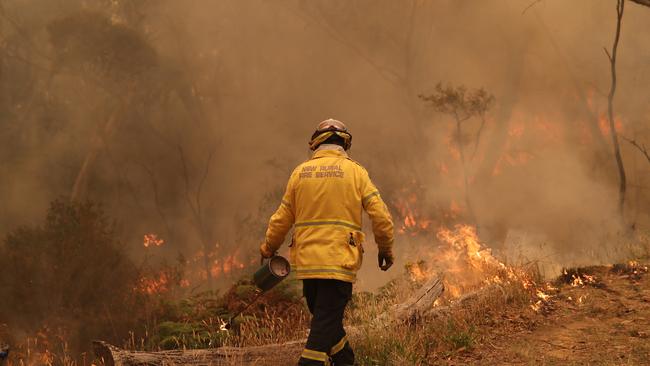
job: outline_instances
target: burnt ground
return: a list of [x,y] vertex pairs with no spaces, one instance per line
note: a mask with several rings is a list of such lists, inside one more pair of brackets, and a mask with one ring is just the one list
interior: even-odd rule
[[[571,284],[574,273],[569,272],[566,281],[558,280],[547,293],[552,296],[538,312],[505,311],[494,327],[494,331],[481,336],[473,348],[448,355],[445,360],[439,360],[439,364],[463,365],[650,365],[650,278],[641,267],[620,266],[616,267],[594,267],[585,269],[576,274],[584,282]],[[584,274],[595,276],[590,283]]]

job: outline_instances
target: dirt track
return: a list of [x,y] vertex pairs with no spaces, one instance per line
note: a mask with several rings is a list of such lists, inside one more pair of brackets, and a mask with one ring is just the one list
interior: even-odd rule
[[474,349],[450,356],[446,363],[454,365],[474,364],[481,365],[650,365],[650,281],[647,274],[617,273],[606,267],[600,267],[589,270],[595,277],[596,283],[580,285],[561,284],[556,291],[548,291],[552,295],[548,304],[539,313],[523,314],[509,314],[500,320],[499,331],[480,340]]

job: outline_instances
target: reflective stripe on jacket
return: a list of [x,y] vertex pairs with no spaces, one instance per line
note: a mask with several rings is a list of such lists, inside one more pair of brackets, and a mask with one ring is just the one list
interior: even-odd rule
[[380,249],[390,249],[393,243],[393,224],[390,214],[377,189],[371,181],[366,170],[362,166],[350,159],[342,148],[329,146],[315,152],[311,159],[299,165],[292,173],[280,206],[271,218],[266,234],[266,243],[274,252],[281,246],[289,230],[294,226],[290,255],[290,261],[298,279],[320,278],[325,279],[335,279],[350,282],[356,281],[356,272],[361,267],[365,237],[362,231],[362,212],[365,208],[371,220],[375,241]]

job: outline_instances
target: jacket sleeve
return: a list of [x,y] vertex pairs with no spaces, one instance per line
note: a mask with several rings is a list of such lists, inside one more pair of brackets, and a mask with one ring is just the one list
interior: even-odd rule
[[293,225],[295,221],[295,193],[294,188],[296,179],[295,174],[292,174],[287,185],[287,187],[279,207],[270,219],[266,233],[266,242],[270,249],[277,251],[284,242],[286,235]]
[[382,199],[378,190],[369,178],[367,171],[362,168],[361,179],[361,189],[362,203],[363,207],[368,214],[372,222],[372,227],[375,241],[380,251],[392,249],[394,237],[394,229],[391,215],[386,205]]

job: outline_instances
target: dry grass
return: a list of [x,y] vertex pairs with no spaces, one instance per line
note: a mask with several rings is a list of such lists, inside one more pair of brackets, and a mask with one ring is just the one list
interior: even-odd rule
[[[356,293],[347,311],[346,322],[359,365],[499,364],[505,362],[516,362],[524,364],[604,364],[639,364],[648,360],[650,349],[645,345],[648,333],[638,319],[644,318],[648,310],[642,306],[650,300],[650,292],[646,275],[622,272],[615,267],[592,267],[583,271],[593,271],[599,282],[577,286],[568,282],[539,285],[532,288],[523,281],[509,278],[504,271],[499,280],[486,284],[472,296],[454,299],[447,295],[437,306],[433,314],[404,322],[395,322],[386,326],[377,326],[377,317],[413,293],[420,284],[407,275],[388,284],[377,293]],[[281,343],[305,338],[309,316],[303,306],[290,317],[267,311],[252,317],[242,318],[239,327],[225,336],[225,345],[245,346]],[[90,365],[90,358],[74,362],[65,349],[51,351],[45,354],[39,351],[40,346],[31,341],[25,349],[17,351],[9,365]],[[298,358],[299,347],[291,346],[275,358],[293,362]],[[533,309],[540,299],[537,290],[546,292],[550,299]],[[535,270],[523,271],[529,280],[535,277]],[[145,343],[133,341],[132,347]]]
[[84,353],[79,359],[68,350],[66,342],[58,342],[57,346],[49,342],[45,344],[37,337],[30,337],[25,339],[10,351],[10,357],[6,362],[6,366],[17,366],[36,365],[51,366],[55,365],[60,366],[67,366],[90,365],[94,356],[87,357]]
[[531,288],[526,288],[521,281],[504,281],[500,284],[491,284],[474,290],[473,296],[454,299],[445,297],[436,311],[425,317],[402,322],[396,322],[387,327],[374,326],[377,315],[387,310],[392,305],[407,297],[415,288],[408,279],[403,279],[384,289],[384,293],[378,297],[366,296],[357,296],[349,310],[348,325],[356,325],[353,340],[359,365],[427,365],[447,359],[473,348],[475,344],[482,342],[482,338],[496,327],[509,325],[498,320],[505,318],[507,312],[515,311],[521,313],[533,312],[529,305],[536,299]]
[[[486,332],[498,325],[496,320],[503,316],[506,311],[523,312],[532,311],[529,306],[535,298],[531,288],[526,289],[520,279],[509,278],[506,272],[485,274],[491,279],[499,278],[498,283],[483,284],[484,289],[476,292],[476,296],[466,299],[459,304],[448,294],[442,298],[438,306],[440,310],[429,316],[405,322],[398,322],[378,327],[376,321],[379,315],[390,311],[391,306],[401,302],[415,292],[424,280],[416,280],[408,273],[388,284],[377,293],[356,293],[347,310],[346,323],[356,352],[359,365],[425,365],[452,357],[473,348],[475,344],[480,343]],[[182,340],[182,344],[202,344],[205,337],[220,339],[220,344],[240,347],[282,343],[305,339],[307,334],[309,317],[306,306],[281,304],[283,311],[275,311],[272,304],[264,304],[262,312],[254,311],[252,315],[236,318],[232,331],[219,330],[220,320],[212,321],[204,327],[208,332],[195,332],[188,335],[191,339]],[[12,354],[12,361],[7,365],[56,365],[73,366],[90,365],[92,359],[83,355],[75,361],[69,354],[67,349],[56,346],[51,342],[45,348],[32,343]],[[152,350],[148,345],[151,339],[142,338],[136,339],[132,333],[130,339],[123,345],[125,349],[140,350]],[[297,359],[298,355],[287,354],[287,358]]]

